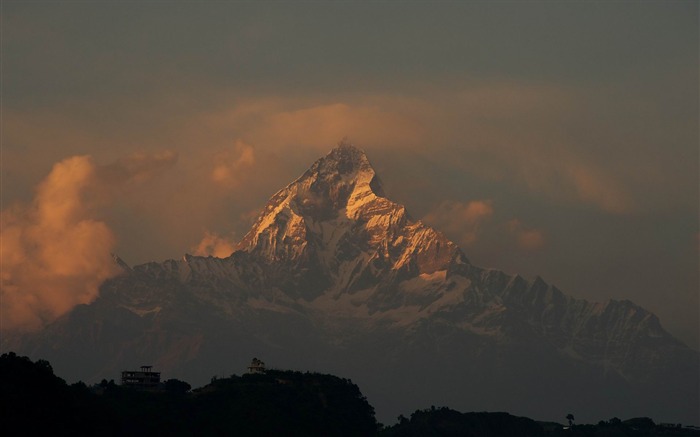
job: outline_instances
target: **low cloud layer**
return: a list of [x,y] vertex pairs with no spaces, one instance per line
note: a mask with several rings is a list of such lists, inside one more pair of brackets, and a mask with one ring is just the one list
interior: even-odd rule
[[[590,96],[588,90],[553,86],[510,83],[454,83],[438,89],[416,88],[412,97],[385,94],[352,96],[340,96],[335,100],[311,96],[244,99],[229,109],[204,115],[197,120],[197,133],[203,126],[210,130],[228,134],[226,141],[237,141],[234,150],[221,158],[212,176],[215,181],[238,183],[234,175],[253,158],[247,147],[278,154],[294,152],[311,157],[323,154],[344,136],[371,152],[409,153],[440,161],[449,168],[457,168],[484,180],[503,181],[513,186],[525,188],[533,195],[556,202],[588,205],[612,214],[625,214],[663,199],[644,196],[642,188],[653,181],[635,181],[642,185],[633,185],[622,176],[638,173],[639,161],[630,159],[630,154],[640,154],[639,148],[625,144],[607,154],[596,151],[602,146],[578,126],[592,111],[592,106],[604,104],[604,99]],[[635,134],[628,140],[645,142]],[[616,130],[606,126],[611,137]],[[618,111],[627,110],[623,104]]]
[[123,185],[138,185],[150,179],[163,170],[171,167],[178,161],[178,154],[171,150],[165,150],[152,153],[141,151],[135,152],[119,159],[113,163],[101,166],[98,171],[101,186],[107,188],[123,189]]
[[423,217],[423,221],[444,233],[465,249],[473,247],[478,240],[482,244],[498,245],[508,249],[516,248],[522,251],[531,251],[541,249],[545,244],[545,236],[542,230],[524,225],[522,221],[516,218],[509,220],[505,223],[496,217],[492,200],[477,200],[468,202],[450,201],[443,201]]
[[447,201],[443,202],[436,208],[425,216],[423,219],[429,225],[450,235],[455,235],[460,237],[457,243],[463,246],[468,246],[475,242],[478,238],[481,225],[486,221],[490,219],[494,211],[490,201],[479,200],[466,203],[451,201]]
[[116,237],[108,225],[98,218],[100,207],[110,195],[131,182],[140,183],[159,170],[174,163],[175,155],[165,152],[152,155],[144,153],[129,156],[112,164],[103,166],[96,165],[90,156],[77,156],[65,159],[54,165],[47,177],[38,185],[33,201],[27,205],[18,203],[3,211],[0,250],[2,262],[1,292],[2,304],[0,311],[1,330],[35,330],[63,315],[76,305],[89,303],[97,297],[100,284],[106,279],[118,273],[119,269],[113,259],[112,253],[116,245]]
[[545,239],[544,234],[541,230],[527,227],[523,225],[521,221],[517,219],[512,219],[507,224],[507,228],[514,238],[517,244],[521,249],[530,250],[534,250],[542,248],[545,243]]
[[215,158],[216,162],[211,173],[211,179],[216,183],[229,188],[237,188],[244,180],[247,174],[255,163],[255,156],[253,148],[241,141],[237,141],[233,148],[225,150],[216,154]]
[[219,258],[224,258],[229,256],[234,250],[236,242],[233,238],[222,237],[216,233],[205,231],[205,235],[197,245],[192,248],[193,254],[197,256],[211,256]]

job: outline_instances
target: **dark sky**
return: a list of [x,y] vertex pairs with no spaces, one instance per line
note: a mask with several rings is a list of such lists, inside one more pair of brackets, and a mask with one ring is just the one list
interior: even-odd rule
[[[110,275],[107,256],[114,251],[131,264],[179,257],[186,253],[223,254],[244,233],[269,196],[299,175],[345,136],[368,153],[391,198],[456,241],[474,264],[547,279],[570,295],[593,300],[629,299],[658,314],[666,328],[697,349],[699,332],[698,187],[698,3],[694,1],[632,2],[174,2],[3,1],[2,6],[2,137],[3,291],[25,307],[28,313],[58,314],[94,296],[95,283]],[[75,283],[88,284],[76,297]]]

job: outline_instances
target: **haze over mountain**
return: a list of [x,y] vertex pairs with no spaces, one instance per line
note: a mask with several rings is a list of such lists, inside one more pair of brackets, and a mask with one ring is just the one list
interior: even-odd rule
[[310,369],[346,375],[359,385],[376,409],[380,420],[389,421],[400,413],[434,404],[465,410],[498,410],[540,419],[559,419],[571,411],[585,421],[618,416],[651,416],[663,421],[698,423],[698,354],[664,330],[656,316],[629,301],[588,302],[570,297],[538,277],[532,280],[472,265],[462,250],[438,231],[411,217],[403,206],[385,197],[380,181],[363,151],[343,142],[293,182],[272,196],[253,226],[228,258],[185,256],[181,259],[130,266],[115,256],[123,274],[104,282],[94,303],[80,305],[38,333],[3,337],[3,349],[50,360],[59,375],[74,379],[116,378],[119,371],[147,363],[168,375],[200,386],[214,375],[240,373],[253,355],[282,368]]

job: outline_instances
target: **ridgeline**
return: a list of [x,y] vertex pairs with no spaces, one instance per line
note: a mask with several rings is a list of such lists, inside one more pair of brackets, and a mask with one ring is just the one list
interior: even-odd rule
[[700,436],[700,431],[680,427],[658,426],[649,418],[602,421],[597,425],[575,425],[568,427],[555,423],[545,423],[504,413],[462,413],[446,408],[434,408],[416,411],[408,418],[400,416],[397,424],[387,427],[377,423],[373,408],[351,380],[325,374],[275,370],[226,378],[213,378],[210,384],[194,390],[186,382],[173,379],[167,380],[155,390],[138,390],[105,380],[91,387],[81,382],[70,385],[55,375],[49,362],[41,359],[35,362],[11,352],[0,356],[0,418],[4,435],[67,435],[138,436],[154,435],[191,436],[234,435],[239,436],[281,435],[288,436],[462,436],[474,437],[549,436]]

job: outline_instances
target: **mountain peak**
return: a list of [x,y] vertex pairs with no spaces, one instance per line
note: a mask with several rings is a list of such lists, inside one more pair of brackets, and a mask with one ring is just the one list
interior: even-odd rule
[[364,151],[346,140],[345,138],[337,144],[337,146],[328,153],[325,158],[330,162],[334,162],[339,165],[338,170],[342,173],[346,173],[358,168],[367,166],[367,165],[371,166]]
[[237,246],[237,250],[264,252],[271,256],[270,250],[275,251],[280,248],[271,237],[270,233],[276,234],[282,227],[284,237],[298,236],[298,238],[286,238],[284,247],[293,251],[302,250],[306,240],[306,231],[314,223],[351,219],[357,219],[361,207],[378,199],[386,200],[378,178],[364,151],[356,147],[344,139],[326,155],[318,160],[301,176],[271,197],[255,224],[249,232]]
[[316,161],[306,173],[294,183],[307,178],[313,178],[319,187],[330,185],[352,185],[369,189],[377,196],[385,197],[379,179],[364,151],[343,139],[325,156]]
[[364,151],[353,144],[349,141],[346,136],[337,143],[336,147],[329,152],[329,154],[338,151],[343,151],[351,153],[358,153],[364,155]]
[[251,229],[235,249],[246,252],[271,265],[287,265],[291,271],[299,272],[302,265],[310,272],[315,269],[314,277],[345,277],[343,281],[329,280],[345,287],[363,274],[373,276],[382,271],[391,271],[400,276],[413,276],[447,269],[459,249],[441,234],[419,222],[413,221],[407,213],[405,207],[386,198],[378,178],[364,151],[343,140],[326,155],[318,160],[300,177],[272,197]]
[[379,198],[386,200],[378,177],[364,151],[343,139],[336,147],[323,157],[314,162],[307,171],[293,182],[272,196],[251,232],[258,233],[271,224],[280,215],[287,218],[298,216],[306,221],[319,222],[333,220],[339,217],[357,219],[358,209],[367,203]]

